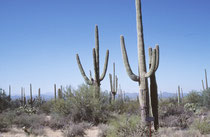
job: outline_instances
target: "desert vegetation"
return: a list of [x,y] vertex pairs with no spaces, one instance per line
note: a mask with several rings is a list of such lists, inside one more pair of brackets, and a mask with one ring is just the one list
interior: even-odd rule
[[147,69],[142,19],[141,0],[136,0],[136,12],[138,59],[138,75],[133,72],[129,63],[124,36],[120,36],[122,55],[126,71],[131,80],[136,82],[139,87],[139,96],[136,98],[130,98],[121,92],[121,88],[118,88],[118,78],[115,72],[115,63],[113,63],[113,75],[109,73],[110,87],[110,91],[105,91],[101,90],[101,83],[104,79],[106,75],[109,59],[109,50],[106,51],[104,66],[102,73],[100,75],[99,40],[99,32],[98,25],[95,26],[95,48],[93,48],[93,58],[94,78],[91,71],[88,77],[84,70],[78,53],[76,59],[81,76],[84,78],[85,84],[80,85],[75,89],[70,86],[72,85],[57,87],[56,83],[54,86],[54,97],[50,99],[43,99],[40,87],[36,98],[33,94],[32,84],[30,84],[30,97],[26,97],[25,89],[21,88],[20,96],[15,99],[11,97],[12,90],[10,84],[7,94],[4,89],[0,89],[0,136],[12,136],[18,133],[22,136],[54,136],[76,137],[91,136],[88,131],[94,128],[97,132],[97,136],[102,137],[131,137],[152,136],[156,137],[173,136],[193,137],[202,136],[210,136],[210,90],[207,79],[207,72],[205,69],[205,74],[206,86],[202,80],[203,91],[191,91],[184,97],[182,88],[178,86],[177,96],[165,98],[158,94],[158,83],[156,80],[156,73],[158,72],[160,53],[159,45],[156,45],[154,49],[149,48],[149,52],[148,72]]

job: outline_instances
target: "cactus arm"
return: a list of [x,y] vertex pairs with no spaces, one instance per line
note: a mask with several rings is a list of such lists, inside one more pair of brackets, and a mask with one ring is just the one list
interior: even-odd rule
[[104,66],[103,72],[101,76],[100,75],[100,80],[101,82],[104,78],[105,77],[108,65],[109,54],[109,50],[107,50],[106,53],[105,61]]
[[125,46],[124,38],[125,37],[121,36],[121,47],[123,58],[124,63],[128,76],[134,81],[139,81],[139,76],[135,75],[132,71],[128,60],[127,52]]
[[150,47],[148,51],[149,55],[149,69],[151,67],[152,61],[152,48]]
[[156,51],[156,58],[155,71],[158,69],[159,63],[159,45],[156,45],[156,49],[155,47]]
[[146,77],[148,78],[149,77],[155,72],[156,58],[156,49],[154,49],[152,54],[152,58],[151,67],[149,70],[150,71],[146,73],[145,76]]
[[110,84],[111,93],[113,91],[112,86],[112,76],[113,75],[109,74]]
[[82,76],[83,76],[84,80],[85,80],[86,84],[91,85],[93,84],[93,82],[89,80],[89,79],[86,75],[83,68],[81,63],[80,60],[79,56],[80,55],[76,54],[77,63]]

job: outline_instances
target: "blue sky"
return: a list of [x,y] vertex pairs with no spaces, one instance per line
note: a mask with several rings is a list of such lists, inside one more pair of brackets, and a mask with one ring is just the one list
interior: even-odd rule
[[[137,73],[137,46],[135,8],[135,0],[108,0],[104,1],[94,0],[85,1],[67,0],[0,0],[0,64],[0,86],[8,91],[8,84],[12,85],[13,94],[20,94],[20,87],[26,87],[26,93],[29,89],[29,85],[31,82],[35,93],[40,87],[43,93],[53,92],[53,84],[55,83],[59,86],[71,85],[75,88],[84,81],[79,71],[74,54],[79,53],[82,64],[86,73],[93,69],[92,56],[92,48],[94,48],[94,32],[95,24],[99,25],[100,55],[100,66],[103,68],[106,49],[110,50],[109,64],[107,74],[112,73],[112,63],[116,62],[116,70],[122,89],[128,92],[138,92],[138,84],[129,79],[125,70],[122,58],[120,44],[120,35],[124,35],[127,50],[131,66],[134,72]],[[149,46],[154,47],[156,43],[160,45],[160,63],[158,71],[156,72],[158,85],[161,91],[175,92],[179,84],[186,93],[192,89],[199,90],[202,88],[201,81],[204,77],[204,68],[210,73],[209,53],[210,49],[210,0],[142,0],[143,20],[146,53],[148,63],[148,55],[147,50]],[[110,90],[108,75],[106,76],[101,86],[103,90]]]

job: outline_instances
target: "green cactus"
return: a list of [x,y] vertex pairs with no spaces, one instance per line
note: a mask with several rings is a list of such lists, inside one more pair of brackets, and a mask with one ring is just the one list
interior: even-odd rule
[[54,99],[56,103],[56,84],[54,84]]
[[110,81],[110,85],[112,96],[112,101],[116,100],[115,99],[116,93],[117,93],[118,83],[118,79],[116,75],[115,74],[115,63],[113,63],[113,83],[112,80],[112,74],[109,74]]
[[[151,102],[152,112],[154,119],[154,126],[155,130],[157,130],[159,125],[158,114],[158,89],[156,79],[155,72],[157,71],[159,64],[159,46],[157,45],[155,49],[156,49],[156,58],[155,71],[150,77],[150,92]],[[149,48],[149,68],[151,68],[152,64],[152,48]]]
[[141,7],[141,0],[136,0],[136,10],[137,30],[137,34],[138,54],[138,70],[139,74],[138,76],[133,73],[130,67],[129,63],[125,46],[124,38],[125,37],[121,36],[121,46],[124,63],[126,70],[130,78],[134,81],[139,83],[140,92],[139,93],[139,97],[141,113],[141,117],[142,127],[147,127],[150,123],[151,119],[149,116],[149,99],[148,82],[148,78],[152,76],[156,70],[157,63],[156,54],[156,49],[153,49],[152,53],[151,66],[148,73],[146,70],[146,66],[145,55],[144,47],[143,28],[142,22]]
[[33,99],[32,90],[32,84],[30,84],[30,100],[28,100],[28,102],[31,106],[32,108],[35,101],[35,99]]
[[202,81],[202,86],[203,90],[205,90],[204,83],[203,79]]
[[207,72],[205,68],[205,74],[206,86],[206,91],[208,88],[208,83],[207,76]]
[[27,105],[26,104],[26,99],[25,92],[25,88],[23,91],[23,106]]
[[38,98],[40,101],[41,97],[41,89],[39,87],[38,92]]
[[9,101],[11,101],[11,86],[9,84]]
[[179,106],[181,102],[180,91],[180,86],[178,86],[178,104]]
[[93,48],[93,61],[94,67],[95,79],[92,78],[92,76],[90,76],[90,79],[87,77],[85,73],[81,63],[80,60],[79,56],[77,53],[76,56],[77,61],[79,68],[79,69],[86,83],[86,84],[90,85],[94,85],[95,89],[95,97],[98,98],[99,98],[100,94],[100,83],[104,78],[106,74],[108,63],[109,54],[109,50],[107,50],[106,55],[104,67],[102,75],[100,76],[99,59],[99,38],[98,31],[98,27],[96,24],[95,31],[95,48]]
[[62,99],[63,95],[62,97],[62,90],[60,89],[58,89],[58,99]]

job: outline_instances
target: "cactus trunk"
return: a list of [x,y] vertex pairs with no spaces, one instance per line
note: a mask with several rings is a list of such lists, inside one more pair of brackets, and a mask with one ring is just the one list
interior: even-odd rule
[[[149,100],[148,79],[148,78],[152,76],[153,74],[157,69],[159,62],[159,53],[157,56],[156,53],[157,48],[159,49],[157,45],[155,50],[154,48],[152,51],[151,64],[151,66],[148,72],[147,73],[146,66],[145,54],[144,45],[143,27],[142,22],[141,4],[141,0],[136,0],[136,13],[137,31],[137,37],[138,57],[138,76],[133,73],[130,67],[125,46],[124,38],[125,37],[121,36],[121,46],[124,63],[126,70],[130,78],[134,81],[139,83],[139,90],[140,88],[139,95],[140,111],[141,115],[141,119],[142,127],[148,127],[150,123],[153,119],[149,117],[149,105],[150,107]],[[158,55],[158,59],[157,57]]]
[[56,84],[54,84],[54,99],[56,102]]
[[180,93],[180,86],[178,86],[178,104],[179,106],[181,102]]
[[208,83],[207,76],[207,72],[205,68],[205,74],[206,86],[206,91],[208,88]]

